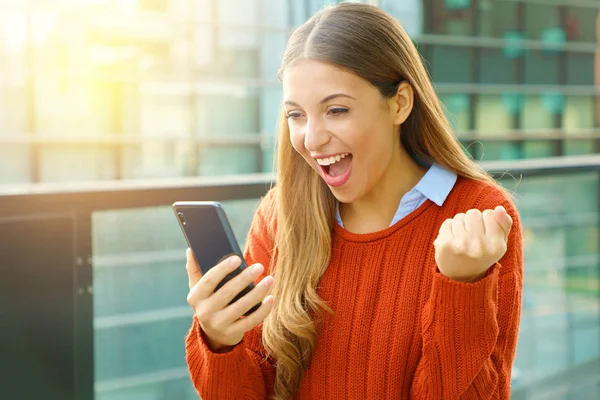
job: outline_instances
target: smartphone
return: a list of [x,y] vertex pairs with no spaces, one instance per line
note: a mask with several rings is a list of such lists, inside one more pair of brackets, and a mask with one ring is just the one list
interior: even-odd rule
[[[246,267],[242,252],[224,210],[219,202],[191,201],[178,201],[173,204],[174,211],[182,231],[203,275],[229,256],[236,255],[241,259],[241,265],[235,270],[226,276],[217,286],[215,291],[219,289],[230,280],[240,274]],[[251,283],[238,294],[229,304],[233,303],[253,289],[255,284]],[[259,308],[261,304],[260,302],[243,315],[248,316]]]

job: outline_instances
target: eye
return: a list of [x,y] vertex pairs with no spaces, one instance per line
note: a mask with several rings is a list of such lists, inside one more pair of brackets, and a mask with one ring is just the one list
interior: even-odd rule
[[329,110],[329,114],[330,114],[333,116],[337,116],[348,112],[349,110],[345,108],[341,108],[337,107]]
[[292,112],[287,113],[287,118],[290,119],[297,119],[302,117],[302,114],[300,112],[294,111],[290,111]]

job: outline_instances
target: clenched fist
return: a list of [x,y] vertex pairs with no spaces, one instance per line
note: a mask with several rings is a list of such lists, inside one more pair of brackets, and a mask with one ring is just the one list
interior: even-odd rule
[[503,206],[498,206],[494,210],[488,209],[482,212],[473,208],[465,213],[457,214],[454,218],[448,219],[441,225],[438,236],[433,243],[435,248],[435,259],[440,272],[451,279],[463,282],[476,282],[484,276],[487,270],[502,258],[506,251],[508,236],[513,223],[512,219]]

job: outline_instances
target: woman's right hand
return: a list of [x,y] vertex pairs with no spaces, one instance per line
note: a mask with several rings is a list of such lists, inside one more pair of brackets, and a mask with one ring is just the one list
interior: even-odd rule
[[[272,276],[266,276],[248,293],[229,306],[234,297],[256,279],[263,272],[264,268],[260,263],[250,266],[215,292],[218,283],[241,264],[241,260],[236,256],[229,257],[211,269],[203,276],[189,247],[186,252],[187,259],[186,266],[190,289],[187,299],[195,314],[200,324],[210,349],[215,352],[226,352],[242,341],[244,333],[252,329],[261,323],[273,308],[273,296],[267,295],[273,284]],[[263,302],[258,309],[247,317],[242,316],[259,302]]]

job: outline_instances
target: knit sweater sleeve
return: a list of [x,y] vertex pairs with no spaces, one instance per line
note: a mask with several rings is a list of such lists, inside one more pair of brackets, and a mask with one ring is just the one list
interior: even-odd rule
[[511,370],[516,348],[521,309],[523,265],[522,252],[522,230],[519,216],[514,205],[503,194],[483,200],[477,208],[481,210],[503,205],[513,219],[513,226],[508,240],[507,251],[501,260],[488,270],[484,278],[475,283],[461,283],[443,276],[436,267],[430,297],[422,311],[421,322],[423,344],[422,353],[411,388],[411,399],[416,400],[450,399],[505,400],[510,398],[510,386]]
[[[191,328],[188,333],[185,340],[186,352],[186,359],[191,379],[198,395],[204,400],[265,399],[272,393],[275,374],[273,363],[267,356],[262,343],[262,324],[247,332],[242,341],[229,352],[220,354],[212,352],[207,345],[198,320],[194,316]],[[244,257],[247,264],[262,263],[265,267],[265,272],[254,283],[258,283],[268,272],[271,259],[272,243],[267,227],[267,219],[265,215],[272,204],[272,196],[270,192],[261,203],[254,217],[247,239],[247,244]]]

